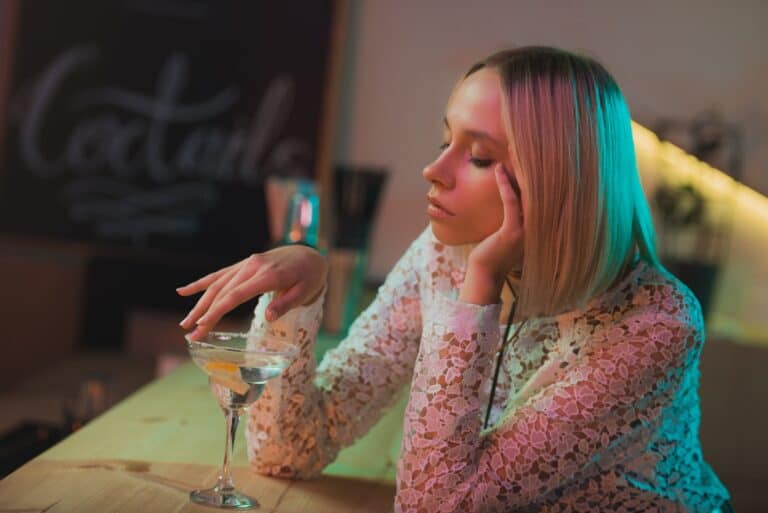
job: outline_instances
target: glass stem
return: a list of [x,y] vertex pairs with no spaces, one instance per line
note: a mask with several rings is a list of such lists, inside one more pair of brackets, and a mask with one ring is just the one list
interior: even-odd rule
[[226,422],[226,438],[224,458],[221,474],[219,476],[217,488],[221,491],[230,491],[234,490],[234,484],[231,475],[231,460],[239,422],[240,410],[233,408],[223,408]]

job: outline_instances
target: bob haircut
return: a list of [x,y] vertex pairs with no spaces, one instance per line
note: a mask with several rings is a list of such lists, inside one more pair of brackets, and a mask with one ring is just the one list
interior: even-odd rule
[[483,68],[494,69],[501,77],[503,117],[509,143],[509,155],[519,181],[525,238],[522,268],[516,288],[518,304],[516,318],[558,314],[569,310],[586,308],[590,300],[605,291],[620,278],[633,260],[640,259],[655,267],[661,267],[656,255],[651,214],[639,179],[628,107],[617,83],[602,65],[591,58],[551,47],[527,46],[495,53],[472,66],[463,78]]

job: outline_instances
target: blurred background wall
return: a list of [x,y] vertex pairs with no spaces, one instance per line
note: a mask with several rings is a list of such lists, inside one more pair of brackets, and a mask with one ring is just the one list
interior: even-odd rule
[[[764,396],[768,389],[768,329],[768,274],[764,250],[768,247],[768,220],[764,206],[768,183],[768,4],[762,0],[646,2],[592,0],[575,3],[514,0],[452,1],[361,0],[349,2],[339,80],[332,159],[336,163],[387,168],[390,177],[377,215],[367,274],[373,281],[381,280],[412,239],[427,225],[424,197],[427,187],[420,170],[437,155],[443,110],[453,84],[474,61],[496,50],[512,46],[539,44],[586,52],[604,63],[621,85],[635,120],[690,152],[703,151],[694,127],[709,126],[725,133],[718,148],[700,156],[759,193],[749,213],[728,218],[729,229],[715,281],[713,312],[722,316],[711,332],[702,360],[702,436],[705,454],[734,494],[735,511],[768,512],[768,416]],[[10,393],[0,398],[4,411],[15,411],[17,417],[62,409],[50,392],[77,389],[89,367],[66,357],[82,349],[85,295],[101,277],[120,274],[107,264],[89,281],[87,268],[91,253],[78,244],[24,244],[0,240],[0,282],[21,284],[4,292],[0,320],[26,332],[36,329],[36,345],[7,351],[4,376],[15,376],[1,385]],[[137,310],[126,304],[121,329],[134,352],[145,354],[180,343],[177,323],[187,304],[179,303],[176,309],[155,310],[150,303]],[[92,366],[112,369],[113,389],[126,392],[152,376],[154,360],[122,358],[94,359]],[[648,184],[658,186],[663,180],[664,159],[638,159]],[[143,277],[140,273],[122,276],[123,281],[138,287]],[[188,275],[183,263],[165,262],[174,272]],[[111,301],[108,290],[102,290],[101,303]],[[44,372],[47,378],[23,381]],[[742,207],[728,203],[728,211]],[[51,369],[51,360],[62,364]]]

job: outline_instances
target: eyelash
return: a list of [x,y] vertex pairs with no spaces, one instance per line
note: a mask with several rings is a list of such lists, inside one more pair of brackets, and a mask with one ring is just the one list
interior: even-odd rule
[[[479,159],[474,157],[470,157],[468,161],[478,168],[486,168],[491,166],[495,161],[491,159]],[[439,146],[439,151],[444,151],[449,145],[448,143],[444,143]]]

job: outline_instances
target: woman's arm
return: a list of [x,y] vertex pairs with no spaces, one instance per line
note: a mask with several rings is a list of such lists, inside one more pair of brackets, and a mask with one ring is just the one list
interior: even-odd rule
[[585,351],[552,384],[541,389],[486,435],[481,434],[481,409],[486,405],[480,394],[483,375],[488,376],[495,341],[493,317],[489,307],[442,300],[446,303],[433,311],[450,313],[425,319],[422,346],[417,359],[404,428],[405,438],[398,475],[397,511],[463,512],[506,511],[529,504],[567,481],[591,463],[596,463],[612,450],[626,445],[631,437],[647,435],[660,410],[674,396],[683,373],[692,365],[701,343],[701,333],[680,318],[648,307],[584,344]]
[[313,348],[320,317],[319,302],[290,312],[275,323],[264,322],[263,309],[268,297],[260,302],[254,320],[254,329],[271,331],[297,342],[301,355],[280,377],[267,385],[264,395],[252,407],[247,430],[248,452],[252,467],[256,472],[287,477],[310,477],[316,475],[335,458],[340,448],[350,444],[372,426],[395,395],[408,381],[411,375],[421,333],[421,316],[419,296],[419,269],[429,233],[425,231],[398,262],[387,278],[370,307],[355,321],[344,341],[336,349],[329,351],[316,371]]

